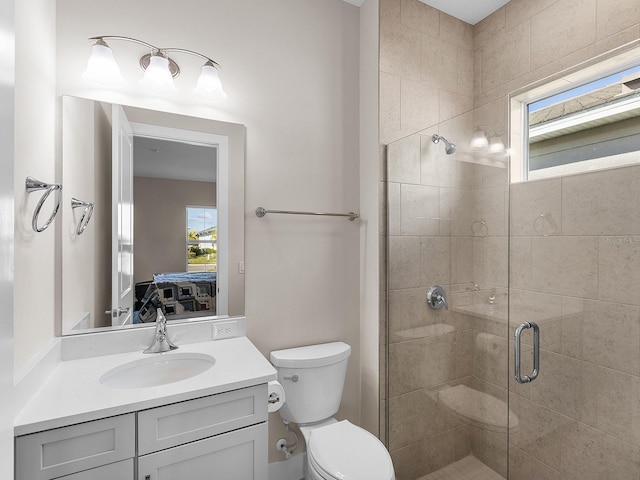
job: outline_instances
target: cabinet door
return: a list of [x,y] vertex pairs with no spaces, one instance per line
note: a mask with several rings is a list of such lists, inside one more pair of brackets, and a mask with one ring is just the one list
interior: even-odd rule
[[138,480],[174,480],[178,479],[219,480],[267,480],[268,476],[267,453],[267,422],[257,425],[154,453],[139,457],[138,464]]
[[138,452],[139,456],[206,438],[226,432],[267,421],[267,385],[263,384],[255,386],[142,411],[138,413]]
[[17,437],[15,444],[15,459],[16,480],[49,480],[129,458],[135,457],[135,414],[128,414],[69,426]]
[[132,458],[123,461],[99,467],[62,477],[59,477],[55,480],[134,480],[134,460]]

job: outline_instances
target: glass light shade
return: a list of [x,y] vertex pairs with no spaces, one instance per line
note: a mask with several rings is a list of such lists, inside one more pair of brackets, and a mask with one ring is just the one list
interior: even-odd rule
[[492,137],[489,143],[489,153],[495,154],[500,153],[505,153],[505,147],[500,137]]
[[213,65],[206,64],[201,67],[201,73],[198,79],[197,84],[193,91],[197,95],[204,99],[214,102],[221,102],[227,99],[227,95],[224,91],[217,70]]
[[490,144],[483,130],[476,130],[473,134],[471,139],[470,146],[473,149],[480,149],[485,148]]
[[155,93],[168,95],[176,93],[177,90],[174,84],[172,75],[169,69],[169,63],[168,59],[160,55],[152,55],[150,58],[150,62],[145,71],[143,78],[140,80],[140,84],[151,91]]
[[118,65],[113,55],[112,49],[105,44],[96,43],[92,47],[92,52],[87,64],[87,68],[81,77],[87,81],[105,87],[120,87],[124,85],[125,81],[121,73]]

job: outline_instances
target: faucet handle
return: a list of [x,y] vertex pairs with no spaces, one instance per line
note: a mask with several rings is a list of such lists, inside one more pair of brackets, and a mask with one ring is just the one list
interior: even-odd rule
[[430,289],[427,294],[426,300],[429,307],[433,309],[439,309],[443,307],[448,311],[448,304],[446,300],[446,294],[444,288],[438,285],[433,285]]

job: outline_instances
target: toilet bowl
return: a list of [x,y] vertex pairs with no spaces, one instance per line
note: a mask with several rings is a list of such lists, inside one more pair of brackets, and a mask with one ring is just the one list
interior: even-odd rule
[[305,474],[305,480],[395,480],[393,467],[389,454],[380,440],[367,431],[345,420],[339,422],[332,418],[319,426],[304,426],[300,427],[307,444],[307,458]]
[[339,408],[346,372],[346,366],[351,350],[350,346],[342,342],[334,342],[271,352],[270,359],[278,373],[278,380],[285,389],[285,402],[279,412],[284,421],[297,423],[307,445],[307,459],[305,465],[304,480],[396,480],[390,455],[380,440],[367,431],[345,420],[337,421],[333,416]]

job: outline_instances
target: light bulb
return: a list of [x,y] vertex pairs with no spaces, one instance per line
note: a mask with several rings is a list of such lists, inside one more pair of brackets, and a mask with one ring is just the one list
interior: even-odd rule
[[118,65],[113,55],[112,49],[100,38],[92,47],[91,55],[88,61],[86,70],[82,75],[83,79],[89,82],[105,87],[115,88],[123,86],[125,82]]
[[503,143],[500,137],[492,137],[489,143],[489,153],[496,154],[505,152],[505,148]]
[[483,130],[478,129],[474,132],[469,146],[473,149],[479,149],[486,148],[489,144],[488,140]]
[[197,84],[193,91],[197,95],[212,102],[221,102],[227,99],[227,95],[224,91],[216,68],[209,61],[201,67],[201,73],[198,79]]
[[169,60],[163,56],[158,54],[151,55],[149,64],[145,71],[143,78],[140,80],[140,84],[154,93],[167,95],[171,94],[175,94],[177,90],[174,84],[172,75],[169,69]]

